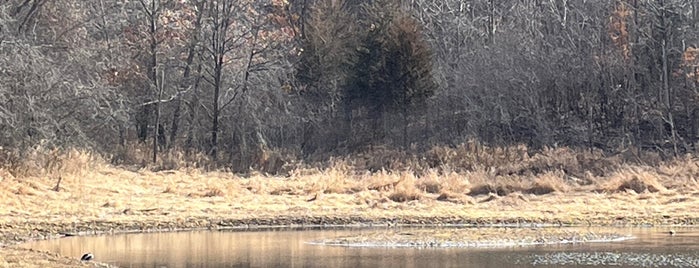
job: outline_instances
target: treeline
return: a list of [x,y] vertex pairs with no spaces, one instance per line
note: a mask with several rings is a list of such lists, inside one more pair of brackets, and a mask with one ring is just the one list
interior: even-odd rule
[[[456,145],[472,140],[499,146],[525,144],[532,148],[563,146],[601,149],[611,152],[632,148],[657,151],[668,157],[694,151],[699,133],[698,54],[699,0],[544,1],[540,0],[451,0],[439,1],[417,0],[178,0],[11,0],[0,3],[0,146],[6,149],[89,147],[112,157],[117,164],[156,160],[175,151],[190,155],[206,155],[210,162],[240,170],[260,168],[261,162],[269,162],[270,154],[309,161],[370,150],[375,147],[423,150],[435,145]],[[141,160],[129,156],[138,150]]]

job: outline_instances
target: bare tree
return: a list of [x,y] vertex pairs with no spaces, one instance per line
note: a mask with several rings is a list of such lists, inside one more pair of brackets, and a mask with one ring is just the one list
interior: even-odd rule
[[149,56],[149,60],[147,66],[147,70],[148,78],[151,83],[151,89],[154,93],[156,101],[152,103],[155,111],[155,115],[154,130],[152,136],[152,160],[155,164],[157,160],[159,142],[158,141],[160,131],[160,117],[161,113],[160,106],[160,100],[162,99],[163,91],[163,79],[159,80],[158,73],[159,66],[158,55],[158,46],[162,41],[158,39],[160,13],[163,11],[163,3],[159,0],[149,0],[147,3],[146,0],[139,0],[143,12],[146,16],[148,28]]
[[222,111],[236,100],[239,95],[246,92],[249,87],[248,82],[252,72],[258,71],[261,65],[257,61],[261,53],[268,48],[258,46],[261,30],[261,25],[265,23],[264,16],[258,13],[259,8],[254,1],[234,0],[225,0],[223,1],[210,1],[207,5],[207,11],[204,30],[207,40],[204,44],[204,80],[209,83],[213,90],[212,98],[210,107],[206,107],[212,123],[210,133],[209,154],[216,159],[219,151],[219,135],[221,128],[220,120],[222,116]]
[[[22,148],[30,147],[40,144],[51,147],[58,147],[67,145],[80,146],[108,147],[114,143],[112,132],[126,120],[127,107],[121,94],[102,80],[98,69],[86,68],[94,58],[98,57],[96,50],[92,50],[92,42],[84,36],[76,35],[68,36],[62,33],[73,31],[86,31],[90,29],[86,22],[95,18],[88,14],[86,3],[81,1],[44,2],[34,8],[30,19],[25,19],[27,14],[24,10],[30,1],[0,3],[0,31],[3,36],[0,45],[0,63],[3,67],[0,74],[0,125],[3,146]],[[48,21],[47,14],[62,13],[68,10],[76,10],[70,16],[62,17],[60,21]],[[30,27],[39,30],[17,33],[11,33],[9,29]]]
[[[182,75],[182,79],[180,83],[180,90],[185,90],[194,87],[198,87],[198,81],[200,76],[197,74],[193,75],[197,78],[193,78],[192,71],[195,59],[199,52],[201,38],[202,22],[205,8],[206,0],[199,0],[192,3],[195,14],[195,17],[192,28],[188,35],[189,41],[187,45],[187,56],[184,63],[184,69]],[[183,96],[178,96],[175,102],[175,106],[172,118],[170,132],[170,147],[174,146],[178,134],[182,105]]]

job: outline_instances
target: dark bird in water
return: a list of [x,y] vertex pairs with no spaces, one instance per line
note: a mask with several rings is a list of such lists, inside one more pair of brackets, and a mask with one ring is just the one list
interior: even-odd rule
[[94,257],[95,256],[91,253],[85,253],[83,256],[82,254],[81,261],[89,261],[93,259]]

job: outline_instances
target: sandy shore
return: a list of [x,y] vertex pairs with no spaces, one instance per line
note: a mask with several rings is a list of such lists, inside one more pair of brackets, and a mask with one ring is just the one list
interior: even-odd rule
[[[53,267],[100,266],[100,263],[82,263],[74,256],[59,256],[52,253],[19,249],[18,244],[29,240],[58,238],[67,235],[77,235],[198,229],[243,228],[259,226],[320,225],[392,225],[455,224],[478,225],[505,224],[517,225],[546,224],[556,226],[660,226],[699,224],[699,216],[692,212],[699,211],[699,189],[692,180],[664,182],[657,191],[599,191],[597,186],[584,186],[543,194],[514,192],[501,196],[493,193],[478,195],[469,194],[468,190],[474,183],[458,174],[446,175],[432,179],[451,184],[448,194],[426,190],[408,194],[401,184],[421,185],[421,181],[394,174],[373,174],[354,177],[330,172],[320,172],[281,177],[252,176],[244,178],[223,172],[177,171],[153,172],[145,170],[129,170],[103,165],[63,175],[57,192],[55,177],[15,178],[8,174],[1,174],[0,193],[0,267]],[[414,198],[396,199],[396,194],[418,195]],[[456,188],[454,181],[464,182]],[[459,194],[458,187],[466,189]]]

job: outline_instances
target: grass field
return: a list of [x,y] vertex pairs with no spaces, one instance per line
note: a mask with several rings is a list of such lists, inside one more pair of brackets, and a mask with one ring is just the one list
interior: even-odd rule
[[[562,149],[550,149],[530,156],[524,149],[484,149],[479,153],[468,154],[468,144],[460,149],[435,149],[422,160],[397,161],[391,156],[381,156],[392,168],[369,171],[374,158],[359,155],[351,159],[337,159],[322,168],[297,166],[281,176],[269,176],[253,172],[241,177],[230,172],[181,167],[175,170],[162,170],[152,167],[113,166],[93,154],[77,150],[39,154],[21,164],[7,165],[0,170],[0,233],[6,246],[30,239],[54,237],[68,232],[73,234],[132,230],[139,231],[190,228],[217,228],[256,225],[323,224],[437,224],[540,223],[571,225],[678,225],[699,223],[699,183],[699,159],[687,156],[668,161],[648,160],[631,162],[620,157]],[[0,255],[0,266],[12,266],[17,248],[5,247]]]

